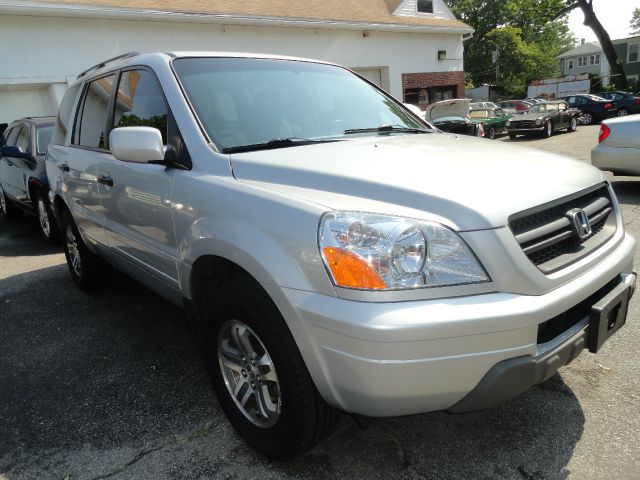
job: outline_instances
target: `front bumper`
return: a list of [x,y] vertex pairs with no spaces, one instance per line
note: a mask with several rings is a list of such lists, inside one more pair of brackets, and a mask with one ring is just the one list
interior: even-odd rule
[[524,128],[520,128],[516,126],[507,127],[507,131],[511,133],[517,133],[538,132],[542,132],[545,128],[543,124],[543,126],[535,127]]
[[[618,246],[598,264],[570,282],[543,295],[533,296],[508,293],[492,293],[444,299],[389,303],[360,302],[331,297],[310,292],[265,285],[289,325],[319,392],[332,405],[345,411],[373,417],[395,416],[451,409],[469,395],[497,365],[507,360],[524,358],[539,363],[545,359],[550,345],[564,352],[561,361],[546,367],[545,374],[531,374],[523,384],[525,389],[552,373],[573,358],[583,347],[564,347],[572,341],[561,335],[543,345],[538,343],[539,325],[564,313],[594,294],[626,271],[626,282],[631,278],[635,240],[626,234]],[[483,407],[483,403],[467,400],[471,407],[458,407],[459,412]],[[523,388],[517,388],[507,395],[501,395],[500,401],[520,392]]]

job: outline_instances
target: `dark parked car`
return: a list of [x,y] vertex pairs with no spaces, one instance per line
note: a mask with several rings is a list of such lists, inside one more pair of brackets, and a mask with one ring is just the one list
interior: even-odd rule
[[474,136],[484,136],[484,129],[482,124],[472,122],[469,117],[469,107],[471,103],[469,99],[451,99],[434,103],[430,105],[425,112],[425,119],[440,130],[451,133]]
[[582,114],[580,118],[580,122],[586,125],[601,121],[612,117],[617,116],[618,110],[615,102],[603,98],[592,94],[578,94],[558,98],[564,100],[568,103],[570,107],[578,109]]
[[606,92],[596,94],[608,100],[614,101],[618,109],[618,116],[625,116],[629,114],[633,114],[640,113],[640,96],[635,95],[635,96],[627,92],[617,91]]
[[16,121],[10,124],[0,139],[0,215],[4,214],[8,219],[16,218],[26,211],[37,216],[39,221],[40,232],[45,240],[54,243],[59,239],[59,231],[53,219],[47,195],[49,190],[45,164],[45,154],[52,137],[54,117],[28,117]]
[[506,124],[508,134],[511,139],[515,139],[520,134],[542,133],[547,138],[552,136],[553,132],[558,130],[565,129],[570,132],[576,131],[578,119],[580,114],[578,110],[569,108],[568,104],[563,101],[547,101],[531,106],[528,113],[511,118]]

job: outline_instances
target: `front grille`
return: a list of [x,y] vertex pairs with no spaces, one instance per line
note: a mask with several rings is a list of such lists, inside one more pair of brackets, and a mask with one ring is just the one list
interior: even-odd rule
[[593,305],[603,298],[621,282],[622,278],[619,276],[610,281],[604,286],[584,300],[565,312],[549,320],[538,325],[537,342],[538,345],[546,343],[557,337],[588,316]]
[[512,128],[518,129],[521,128],[533,128],[540,127],[535,124],[535,121],[518,121],[514,122],[512,119],[510,126]]
[[[527,256],[543,273],[548,274],[558,270],[588,255],[612,237],[616,229],[616,219],[613,209],[612,198],[606,185],[600,185],[587,190],[511,216],[508,222],[513,234]],[[589,236],[581,240],[575,232],[567,214],[571,209],[583,209],[589,218],[592,230]]]

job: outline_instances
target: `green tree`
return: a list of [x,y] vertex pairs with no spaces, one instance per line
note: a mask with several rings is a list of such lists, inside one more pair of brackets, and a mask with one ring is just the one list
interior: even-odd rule
[[[465,42],[465,70],[476,84],[496,82],[505,87],[510,94],[523,93],[531,80],[560,74],[555,56],[575,46],[575,39],[568,29],[566,15],[555,14],[567,6],[565,0],[447,0],[447,3],[457,17],[475,28],[474,36]],[[492,62],[496,47],[500,53],[500,59],[498,65]]]
[[632,30],[632,35],[640,35],[640,7],[634,9],[630,22],[630,26]]

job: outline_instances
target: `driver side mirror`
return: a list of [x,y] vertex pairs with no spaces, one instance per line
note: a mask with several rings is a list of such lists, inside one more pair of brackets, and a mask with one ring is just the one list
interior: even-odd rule
[[0,149],[0,157],[23,158],[29,158],[30,156],[28,153],[24,152],[22,148],[18,146],[5,146]]
[[136,126],[134,127],[121,127],[113,129],[110,134],[109,141],[113,156],[117,159],[125,162],[136,163],[155,163],[164,161],[165,157],[165,149],[160,131],[152,127]]

